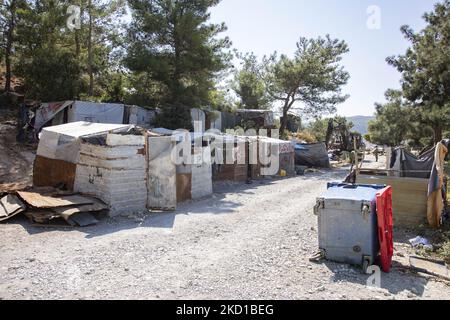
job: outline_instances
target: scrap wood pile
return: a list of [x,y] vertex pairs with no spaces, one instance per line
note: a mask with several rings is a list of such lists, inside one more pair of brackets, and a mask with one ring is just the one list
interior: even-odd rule
[[44,187],[46,188],[32,188],[25,191],[18,191],[4,195],[0,199],[0,222],[5,221],[17,215],[22,213],[34,223],[38,225],[54,225],[60,222],[64,222],[72,226],[78,226],[82,227],[92,225],[99,222],[94,214],[99,214],[103,212],[107,209],[107,205],[96,198],[82,195],[68,191],[63,191],[58,189]]

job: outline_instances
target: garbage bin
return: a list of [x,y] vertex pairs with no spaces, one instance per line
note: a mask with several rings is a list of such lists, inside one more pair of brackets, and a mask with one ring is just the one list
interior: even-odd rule
[[[385,235],[384,231],[379,231],[378,227],[377,206],[377,198],[379,203],[383,203],[384,208],[389,208],[388,199],[384,194],[389,189],[384,185],[373,185],[329,183],[327,192],[318,199],[314,210],[318,217],[319,247],[325,259],[337,262],[362,266],[364,272],[378,260],[380,250],[379,233]],[[383,213],[384,222],[381,230],[386,230],[391,222]],[[383,237],[385,246],[383,252],[387,251],[389,239]],[[392,229],[389,234],[392,235]]]

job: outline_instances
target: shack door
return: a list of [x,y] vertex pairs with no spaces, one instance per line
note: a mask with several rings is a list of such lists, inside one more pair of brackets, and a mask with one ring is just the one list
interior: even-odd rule
[[176,168],[175,163],[171,160],[172,144],[171,137],[149,137],[148,144],[148,201],[147,205],[148,209],[163,210],[175,210],[177,202],[176,191]]

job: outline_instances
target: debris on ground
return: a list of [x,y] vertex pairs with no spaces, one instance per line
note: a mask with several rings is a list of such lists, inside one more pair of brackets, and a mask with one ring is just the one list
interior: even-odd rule
[[419,236],[416,236],[418,237],[409,240],[409,243],[414,247],[422,247],[425,249],[429,250],[433,250],[433,246],[429,241],[429,240],[423,237]]
[[93,215],[93,213],[99,213],[108,209],[108,206],[100,200],[96,198],[88,196],[84,196],[70,191],[65,191],[53,188],[46,187],[42,188],[36,188],[25,191],[17,191],[16,194],[9,194],[0,199],[0,221],[4,221],[13,217],[22,212],[32,223],[47,225],[56,223],[60,223],[64,221],[71,226],[77,226],[84,227],[98,223],[98,221]]
[[411,268],[419,272],[423,272],[446,280],[450,280],[450,274],[449,270],[444,261],[428,259],[420,257],[412,256],[409,259]]
[[45,195],[35,192],[29,192],[19,191],[18,194],[27,204],[35,208],[44,209],[63,207],[71,206],[92,204],[93,203],[92,199],[85,197],[77,195],[59,196],[49,196]]

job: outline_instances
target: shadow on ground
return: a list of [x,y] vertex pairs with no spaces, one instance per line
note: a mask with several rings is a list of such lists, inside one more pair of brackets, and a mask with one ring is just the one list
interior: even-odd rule
[[99,223],[95,225],[86,227],[73,227],[69,225],[62,219],[57,219],[47,225],[37,225],[32,223],[22,215],[15,216],[7,222],[10,224],[19,224],[31,235],[50,232],[81,232],[85,234],[88,239],[133,229],[140,228],[171,230],[173,229],[176,217],[180,215],[211,214],[219,215],[220,214],[232,214],[241,205],[240,203],[226,200],[226,194],[214,194],[213,196],[197,201],[190,201],[179,205],[178,209],[174,212],[152,212],[137,214],[132,214],[128,217],[121,216],[113,218],[102,217],[98,217]]
[[[381,272],[381,289],[385,289],[390,293],[394,295],[404,292],[409,292],[421,297],[423,296],[428,280],[425,278],[411,271],[408,266],[406,266],[394,260],[390,274]],[[363,273],[361,268],[356,267],[344,264],[335,263],[330,261],[326,261],[322,263],[333,273],[331,280],[333,282],[350,282],[364,286],[368,286],[368,281],[371,275]]]
[[69,226],[62,220],[57,220],[53,224],[47,225],[37,226],[21,215],[13,218],[7,223],[18,223],[31,235],[47,232],[81,232],[85,234],[87,239],[99,237],[110,234],[138,228],[160,229],[169,231],[173,229],[177,215],[184,215],[209,214],[219,215],[226,214],[233,214],[242,204],[237,201],[233,201],[227,200],[227,195],[231,194],[250,195],[254,194],[256,189],[285,180],[293,179],[297,179],[300,183],[305,180],[324,180],[325,183],[330,180],[340,180],[343,170],[315,170],[303,176],[289,177],[285,178],[277,177],[270,177],[252,181],[253,182],[249,184],[242,182],[219,182],[214,184],[214,194],[206,198],[194,201],[189,201],[179,204],[176,212],[152,212],[133,215],[132,213],[128,218],[123,216],[112,218],[98,217],[100,221],[95,225],[82,228]]

